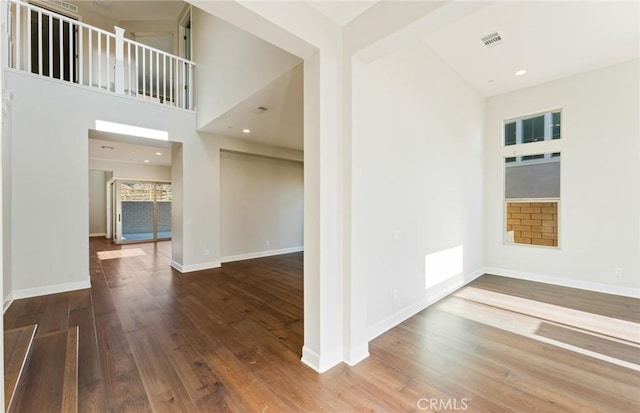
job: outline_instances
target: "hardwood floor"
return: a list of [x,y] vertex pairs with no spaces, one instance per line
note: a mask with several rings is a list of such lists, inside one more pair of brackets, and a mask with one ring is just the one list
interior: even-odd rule
[[37,336],[79,326],[79,412],[363,412],[448,411],[503,412],[640,412],[640,326],[639,301],[486,275],[370,342],[370,357],[354,367],[339,365],[321,376],[300,362],[303,340],[302,253],[225,264],[223,268],[182,275],[170,268],[170,242],[116,246],[105,240],[90,239],[91,289],[15,301],[5,314],[5,330],[38,323]]

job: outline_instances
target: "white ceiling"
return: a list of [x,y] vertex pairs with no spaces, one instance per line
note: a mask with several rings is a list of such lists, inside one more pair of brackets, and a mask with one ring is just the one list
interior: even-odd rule
[[176,20],[186,4],[184,1],[168,0],[65,0],[79,6],[81,10],[85,9],[108,18],[115,21],[142,21],[165,20]]
[[[89,130],[89,159],[136,163],[141,164],[171,166],[171,142],[156,142],[144,144],[134,143],[136,140],[126,136]],[[155,155],[160,152],[163,155]],[[146,164],[144,160],[150,160]]]
[[[262,89],[222,115],[207,125],[204,130],[209,132],[271,145],[301,150],[303,149],[303,64],[299,64],[272,82]],[[256,114],[251,111],[259,106],[267,107],[267,112]],[[242,129],[250,129],[250,134],[243,133]]]
[[[423,32],[414,33],[432,48],[475,89],[485,96],[500,94],[635,58],[640,57],[639,2],[512,2],[489,3],[475,11]],[[266,144],[302,150],[303,140],[303,65],[299,65],[206,126],[205,131]],[[106,0],[111,13],[119,19],[133,20],[174,18],[182,9],[184,2],[148,0],[130,1]],[[309,5],[342,27],[378,2],[377,1],[307,1]],[[501,46],[486,48],[481,41],[481,37],[497,31],[503,39]],[[267,112],[257,115],[250,111],[258,106],[268,107]],[[442,6],[437,12],[446,15],[448,8],[456,4]],[[523,76],[513,75],[519,69],[527,69],[527,74]],[[251,129],[251,134],[241,133],[244,128]],[[141,154],[137,158],[146,158]]]
[[[640,53],[640,2],[595,2],[579,1],[575,2],[499,2],[491,4],[436,31],[425,36],[423,40],[476,89],[485,96],[496,95],[639,57]],[[503,39],[502,45],[487,49],[479,39],[497,31]],[[521,69],[527,70],[527,75],[515,76],[515,72]]]
[[357,1],[308,1],[307,3],[330,19],[338,25],[342,27],[379,1],[377,0],[359,0]]

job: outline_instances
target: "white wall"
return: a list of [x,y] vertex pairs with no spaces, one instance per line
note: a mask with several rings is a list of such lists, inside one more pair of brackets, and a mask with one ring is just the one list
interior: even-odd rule
[[[497,272],[606,292],[635,295],[640,287],[640,182],[639,75],[638,60],[616,65],[488,99],[486,115],[485,206],[485,226],[486,264]],[[557,142],[561,147],[560,249],[554,249],[514,245],[504,245],[503,240],[503,170],[502,126],[505,119],[562,108],[562,139]],[[615,267],[624,269],[621,277],[615,277]]]
[[[171,139],[190,144],[196,151],[200,140],[195,131],[195,114],[131,99],[71,86],[58,81],[37,78],[27,74],[5,71],[6,86],[14,95],[12,118],[13,135],[12,146],[12,251],[13,289],[16,296],[36,295],[89,286],[88,251],[89,216],[88,211],[88,130],[95,128],[95,120],[100,119],[168,131]],[[200,233],[200,228],[208,232],[216,230],[216,221],[207,210],[206,195],[213,190],[205,184],[184,193],[183,216],[176,219],[190,220],[192,225],[184,231],[183,246],[197,252],[211,247],[208,239]],[[205,154],[185,162],[184,173],[194,176],[204,169],[200,163],[210,163]],[[33,259],[34,239],[46,247],[38,250],[38,260]],[[194,254],[191,262],[182,263],[188,265],[206,261],[205,256]]]
[[2,113],[1,158],[2,165],[1,172],[2,177],[1,186],[2,201],[0,205],[2,212],[2,222],[0,226],[2,229],[2,238],[0,242],[2,246],[0,261],[2,263],[3,285],[3,306],[6,310],[12,299],[12,190],[12,172],[11,168],[12,162],[11,158],[12,146],[12,124],[11,120],[12,102],[11,94],[7,91],[3,90],[2,99]]
[[192,17],[193,58],[196,64],[195,73],[195,81],[197,88],[195,95],[195,104],[198,109],[198,126],[202,127],[261,89],[300,63],[300,59],[240,29],[193,6]]
[[277,253],[280,250],[301,250],[303,243],[303,164],[298,162],[274,159],[223,151],[220,156],[221,236],[221,254],[223,262],[230,259]]
[[152,165],[127,162],[114,161],[98,159],[89,159],[89,168],[94,170],[113,171],[113,178],[134,179],[148,180],[171,181],[171,167],[163,165]]
[[89,236],[106,234],[106,172],[101,170],[89,170]]
[[[377,335],[430,304],[448,286],[460,285],[464,277],[476,276],[483,265],[482,180],[482,145],[484,102],[471,88],[424,43],[416,42],[370,63],[354,61],[353,94],[352,271],[367,278],[367,320],[370,336]],[[442,272],[425,275],[425,256],[459,246],[463,246],[463,255]],[[447,275],[447,281],[433,289],[425,289],[426,283],[434,277]]]

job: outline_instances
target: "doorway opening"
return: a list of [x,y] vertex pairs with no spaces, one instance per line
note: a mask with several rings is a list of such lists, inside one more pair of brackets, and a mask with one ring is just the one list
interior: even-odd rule
[[171,220],[171,206],[173,198],[171,184],[170,182],[151,182],[127,180],[115,180],[111,185],[113,208],[114,213],[112,221],[113,241],[118,244],[132,242],[170,240],[172,235]]

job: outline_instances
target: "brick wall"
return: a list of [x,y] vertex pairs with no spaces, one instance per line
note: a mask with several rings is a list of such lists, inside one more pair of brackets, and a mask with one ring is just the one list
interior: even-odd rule
[[171,230],[171,202],[167,201],[160,201],[157,203],[158,213],[158,232],[163,232]]
[[123,234],[136,233],[153,233],[154,222],[153,219],[153,202],[149,201],[122,201],[122,230]]
[[547,246],[558,246],[558,202],[507,202],[507,220],[506,231],[513,231],[514,243]]

